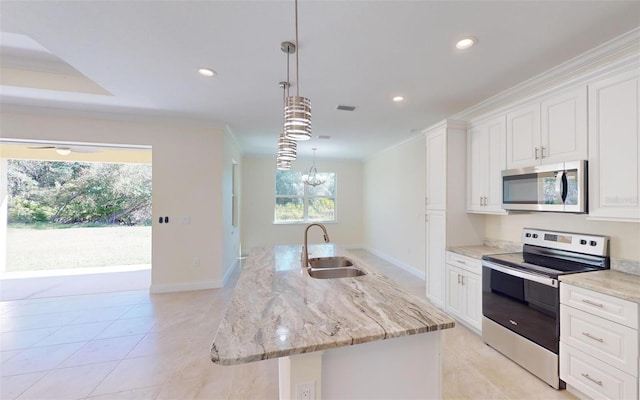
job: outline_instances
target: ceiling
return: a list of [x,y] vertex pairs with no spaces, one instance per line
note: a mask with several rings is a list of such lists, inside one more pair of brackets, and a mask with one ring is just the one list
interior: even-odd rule
[[[294,1],[15,1],[0,1],[0,59],[2,67],[0,101],[5,110],[32,108],[45,111],[118,118],[172,120],[229,128],[236,136],[245,154],[275,154],[278,136],[282,126],[282,92],[277,83],[286,79],[286,55],[279,49],[282,41],[294,41]],[[300,152],[310,156],[312,147],[318,147],[318,158],[363,158],[416,135],[421,130],[628,31],[640,26],[640,1],[323,1],[299,0],[300,95],[311,98],[313,117],[313,139],[299,144]],[[480,40],[473,48],[461,52],[454,47],[457,40],[471,34]],[[209,79],[196,73],[199,67],[210,67],[218,73]],[[356,106],[353,112],[335,110],[337,105]],[[403,103],[391,102],[396,94],[406,97]],[[295,77],[291,75],[292,91],[296,90]]]

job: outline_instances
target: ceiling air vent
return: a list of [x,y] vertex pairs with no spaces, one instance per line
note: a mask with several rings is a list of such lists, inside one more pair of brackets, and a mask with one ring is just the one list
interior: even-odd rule
[[357,108],[355,106],[339,105],[337,106],[337,110],[346,111],[353,111]]

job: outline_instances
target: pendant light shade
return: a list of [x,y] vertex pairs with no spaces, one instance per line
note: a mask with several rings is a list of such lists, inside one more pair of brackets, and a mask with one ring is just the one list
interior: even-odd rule
[[278,153],[277,155],[278,159],[294,161],[297,157],[297,143],[295,140],[289,139],[282,133],[279,140],[278,145]]
[[278,158],[276,164],[277,171],[278,170],[290,170],[291,168],[291,161],[289,160],[285,160]]
[[286,99],[286,104],[284,110],[285,115],[284,132],[287,138],[300,141],[310,139],[312,130],[311,123],[311,100],[305,97],[295,96],[291,96]]

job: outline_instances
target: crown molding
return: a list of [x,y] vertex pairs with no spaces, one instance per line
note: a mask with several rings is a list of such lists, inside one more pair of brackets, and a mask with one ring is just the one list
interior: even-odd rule
[[467,128],[467,122],[463,120],[457,119],[446,119],[437,123],[426,128],[421,131],[424,135],[430,132],[438,129],[445,128],[459,129],[466,130]]
[[621,70],[640,66],[640,27],[632,30],[559,65],[483,101],[450,117],[459,120],[469,120],[480,116],[484,117],[489,113],[512,107],[520,103],[531,101],[536,97],[541,97],[560,90],[580,84],[584,84],[595,78]]

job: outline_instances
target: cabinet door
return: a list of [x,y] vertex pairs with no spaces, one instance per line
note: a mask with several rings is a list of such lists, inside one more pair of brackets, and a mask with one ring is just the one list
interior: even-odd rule
[[480,331],[482,330],[482,323],[481,319],[482,307],[482,302],[481,275],[465,272],[462,281],[462,285],[464,296],[464,303],[463,307],[464,313],[463,319],[470,325]]
[[487,165],[485,171],[485,200],[484,204],[485,212],[498,213],[507,213],[502,207],[502,170],[506,169],[506,117],[503,116],[492,120],[487,123],[486,134],[486,138],[487,144],[486,149]]
[[540,156],[543,164],[554,163],[587,159],[588,155],[587,148],[588,137],[587,132],[587,88],[584,86],[549,98],[541,103],[541,135]]
[[601,80],[589,85],[589,216],[601,219],[619,220],[640,222],[640,150],[639,127],[640,114],[639,89],[639,72],[634,70],[606,79]]
[[436,211],[427,213],[426,218],[426,275],[427,297],[437,306],[444,307],[445,285],[445,252],[446,220],[445,213]]
[[446,264],[446,311],[451,314],[459,318],[464,318],[463,305],[463,294],[461,282],[462,281],[463,273],[460,269],[449,264]]
[[446,202],[446,128],[427,134],[426,139],[426,208],[429,210],[445,210]]
[[532,166],[540,164],[540,104],[536,103],[521,108],[507,114],[507,167],[508,169]]
[[467,204],[467,210],[474,212],[482,212],[484,207],[484,199],[486,188],[487,165],[488,149],[487,132],[484,126],[479,126],[468,129],[467,136],[467,147],[468,151],[467,162],[467,166],[468,180],[467,185],[468,189]]

